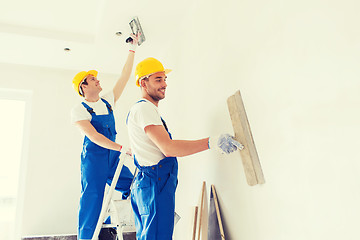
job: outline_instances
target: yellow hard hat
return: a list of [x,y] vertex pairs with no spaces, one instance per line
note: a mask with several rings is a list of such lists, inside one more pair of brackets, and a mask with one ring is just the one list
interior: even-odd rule
[[141,86],[139,82],[142,78],[150,76],[152,74],[159,72],[163,72],[166,74],[170,73],[173,70],[169,69],[164,69],[164,68],[161,62],[154,58],[150,57],[145,59],[144,60],[137,64],[135,72],[136,84],[137,86]]
[[76,92],[81,96],[82,96],[80,92],[80,84],[82,83],[86,76],[90,75],[94,75],[92,76],[97,77],[98,72],[95,70],[92,70],[88,71],[82,71],[76,74],[72,81],[73,87]]

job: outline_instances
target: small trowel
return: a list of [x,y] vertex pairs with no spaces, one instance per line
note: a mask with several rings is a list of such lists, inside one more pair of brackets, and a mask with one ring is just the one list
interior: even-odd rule
[[[129,23],[131,29],[133,34],[136,35],[140,33],[138,44],[139,47],[145,40],[145,36],[143,31],[139,20],[138,17],[133,17]],[[126,41],[127,43],[132,42],[132,38],[130,37],[126,39]]]

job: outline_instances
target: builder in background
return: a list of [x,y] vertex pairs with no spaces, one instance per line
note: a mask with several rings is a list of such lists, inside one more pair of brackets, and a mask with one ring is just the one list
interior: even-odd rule
[[131,200],[135,216],[136,231],[138,240],[171,240],[173,232],[174,222],[175,198],[175,192],[177,185],[177,178],[178,168],[177,157],[183,157],[209,149],[216,149],[224,153],[230,153],[243,148],[243,145],[234,140],[233,137],[227,134],[223,134],[217,137],[206,138],[198,140],[172,140],[171,136],[164,121],[161,117],[158,110],[158,105],[159,101],[165,98],[166,82],[167,75],[171,70],[165,69],[159,61],[153,58],[147,58],[138,64],[135,71],[136,79],[136,84],[141,87],[142,99],[132,106],[127,119],[128,133],[132,151],[135,159],[135,164],[139,170],[138,174],[135,178],[131,196]]
[[[102,90],[99,80],[97,78],[97,71],[93,70],[80,72],[73,78],[73,86],[75,91],[85,99],[73,108],[71,114],[71,120],[80,130],[85,135],[81,157],[81,183],[82,187],[79,210],[78,235],[78,239],[91,239],[101,210],[104,195],[104,191],[106,183],[110,185],[119,160],[120,152],[128,151],[119,144],[115,142],[116,136],[115,122],[113,112],[114,105],[121,95],[130,77],[133,66],[136,45],[139,37],[132,35],[133,41],[132,41],[128,56],[120,77],[115,84],[113,90],[101,96],[99,95]],[[128,197],[133,176],[129,169],[124,165],[117,183],[116,189],[122,192],[124,198]]]

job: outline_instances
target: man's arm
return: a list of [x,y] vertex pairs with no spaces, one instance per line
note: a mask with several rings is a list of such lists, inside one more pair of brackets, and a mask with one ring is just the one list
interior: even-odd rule
[[[116,102],[120,97],[130,77],[133,66],[134,61],[135,51],[133,50],[129,50],[129,53],[126,62],[124,66],[120,77],[117,81],[113,89],[114,97],[114,102]],[[131,41],[131,46],[132,46],[134,50],[138,42],[138,39],[139,37],[132,34],[131,36],[133,39],[132,43]]]
[[206,138],[198,140],[174,140],[170,139],[169,135],[165,129],[163,125],[150,125],[145,127],[145,132],[147,135],[166,157],[181,157],[186,156],[203,151],[209,149],[208,142],[210,138]]
[[126,63],[125,64],[120,77],[117,81],[113,89],[114,97],[114,102],[116,102],[120,97],[130,77],[133,66],[134,58],[135,53],[130,51],[129,52]]
[[110,149],[112,150],[119,151],[123,148],[122,147],[121,145],[117,143],[112,141],[103,135],[97,132],[96,130],[90,122],[89,120],[83,120],[75,122],[75,124],[91,141],[104,148]]

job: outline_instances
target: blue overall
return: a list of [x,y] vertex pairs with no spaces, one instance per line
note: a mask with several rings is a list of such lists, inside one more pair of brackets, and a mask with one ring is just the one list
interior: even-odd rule
[[[104,148],[94,143],[85,135],[81,157],[81,184],[82,188],[79,208],[78,237],[80,239],[91,239],[96,226],[101,209],[104,195],[104,191],[106,183],[110,185],[119,161],[120,152]],[[108,115],[97,115],[86,103],[82,102],[83,106],[88,110],[92,117],[91,123],[98,132],[112,141],[115,141],[116,135],[114,115],[110,104],[105,99],[101,99],[106,105],[108,109]],[[116,190],[122,192],[124,198],[128,197],[133,176],[129,169],[125,166],[123,166],[119,179],[116,186]]]
[[[151,166],[140,166],[134,155],[134,161],[139,171],[135,178],[133,187],[131,191],[131,201],[135,217],[136,234],[137,240],[171,240],[172,238],[174,227],[175,201],[175,193],[178,181],[177,179],[178,171],[178,163],[176,157],[167,157],[161,160],[158,164]],[[168,130],[164,121],[161,119],[167,131]],[[170,139],[171,135],[168,131]]]

